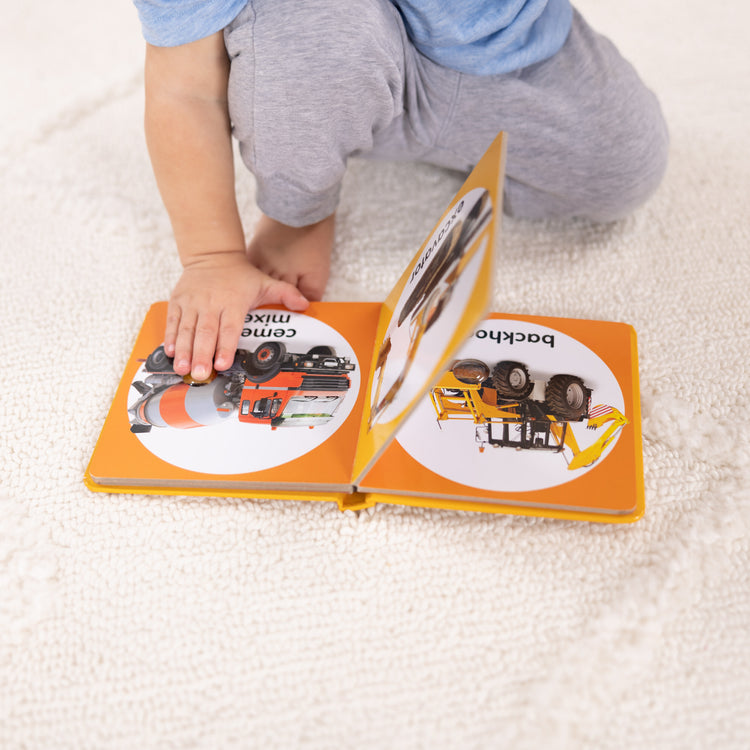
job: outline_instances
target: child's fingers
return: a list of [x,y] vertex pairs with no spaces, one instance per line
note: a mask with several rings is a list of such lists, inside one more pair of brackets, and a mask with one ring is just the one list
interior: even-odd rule
[[216,354],[214,362],[215,369],[219,371],[228,369],[234,363],[234,357],[242,330],[242,326],[246,312],[245,310],[237,310],[235,311],[224,311],[221,317],[216,345]]
[[165,353],[170,357],[174,357],[177,334],[181,316],[181,311],[179,306],[170,301],[168,305],[167,316],[164,337],[164,341]]
[[190,310],[181,310],[181,312],[176,334],[174,358],[174,369],[177,374],[182,375],[186,375],[191,371],[194,339],[197,319],[197,313]]
[[282,304],[290,310],[302,311],[307,308],[309,303],[296,287],[285,282],[273,281],[256,299],[250,300],[247,306],[240,305],[233,308],[228,308],[222,311],[218,325],[214,366],[218,371],[225,370],[232,366],[245,317],[250,308],[265,304]]
[[295,311],[304,311],[309,305],[309,301],[297,287],[285,281],[276,281],[273,286],[270,299],[264,300],[264,303],[277,304],[281,304],[288,309]]
[[209,377],[213,364],[214,354],[216,350],[219,327],[219,315],[212,311],[201,311],[196,322],[192,345],[191,376],[196,380],[204,380]]

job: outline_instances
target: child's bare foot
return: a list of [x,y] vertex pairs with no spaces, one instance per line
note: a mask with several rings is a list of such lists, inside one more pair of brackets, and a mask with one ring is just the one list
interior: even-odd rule
[[299,228],[289,226],[262,215],[255,228],[253,237],[248,246],[247,254],[251,263],[270,277],[285,281],[296,286],[308,300],[321,300],[330,273],[330,260],[334,237],[334,214],[317,223]]

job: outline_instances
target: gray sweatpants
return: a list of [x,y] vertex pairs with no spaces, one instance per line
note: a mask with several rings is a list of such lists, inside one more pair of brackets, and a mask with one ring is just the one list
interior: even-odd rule
[[297,226],[318,222],[335,211],[349,156],[420,161],[469,172],[501,129],[509,134],[504,210],[513,215],[529,218],[579,216],[601,221],[619,218],[638,206],[654,191],[665,171],[668,146],[667,130],[657,100],[609,41],[594,32],[577,12],[567,41],[555,57],[509,74],[486,76],[466,75],[438,65],[421,55],[411,44],[398,11],[389,0],[252,0],[224,33],[231,62],[228,105],[243,160],[256,177],[258,206],[264,213],[284,223]]

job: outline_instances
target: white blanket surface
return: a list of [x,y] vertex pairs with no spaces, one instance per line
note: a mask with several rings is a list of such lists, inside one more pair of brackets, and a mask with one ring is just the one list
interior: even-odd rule
[[[624,320],[639,331],[647,514],[635,525],[608,525],[384,506],[353,514],[324,503],[93,494],[83,486],[83,473],[148,304],[166,298],[180,271],[170,229],[153,181],[142,134],[142,39],[132,5],[73,1],[6,8],[0,72],[2,90],[0,218],[2,228],[0,498],[0,747],[7,750],[107,748],[743,748],[750,746],[750,435],[748,416],[750,285],[750,56],[747,51],[748,5],[738,0],[718,4],[584,1],[578,5],[594,26],[611,37],[660,97],[672,133],[671,160],[664,183],[649,204],[615,225],[505,220],[494,307],[504,312]],[[456,175],[425,166],[353,162],[347,174],[327,300],[382,299],[461,183]],[[257,217],[252,177],[240,168],[237,188],[249,231]]]

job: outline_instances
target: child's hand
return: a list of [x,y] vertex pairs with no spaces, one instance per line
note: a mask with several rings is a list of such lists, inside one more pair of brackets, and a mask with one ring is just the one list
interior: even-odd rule
[[231,367],[247,311],[265,304],[281,304],[291,310],[302,311],[308,306],[308,301],[296,287],[286,282],[273,279],[260,271],[250,263],[243,250],[205,254],[191,259],[174,289],[169,302],[165,335],[165,352],[174,358],[174,371],[181,376],[190,373],[195,380],[204,380],[211,374],[212,365],[217,371]]

